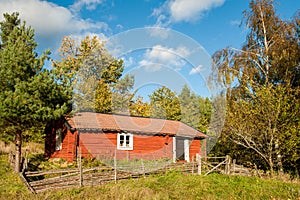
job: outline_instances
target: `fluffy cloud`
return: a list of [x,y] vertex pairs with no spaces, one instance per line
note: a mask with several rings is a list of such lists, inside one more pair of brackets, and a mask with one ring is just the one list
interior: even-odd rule
[[203,67],[202,65],[198,65],[197,67],[192,69],[189,73],[191,75],[198,73],[201,71],[202,71]]
[[104,1],[100,0],[77,0],[71,7],[71,9],[77,12],[81,10],[84,7],[86,7],[87,10],[95,10],[97,6],[98,5],[102,3]]
[[132,66],[135,62],[134,58],[132,57],[127,58],[125,57],[120,58],[123,60],[125,68],[128,67]]
[[156,71],[160,70],[162,66],[166,66],[174,68],[176,70],[180,70],[186,63],[183,59],[189,55],[190,51],[185,47],[179,47],[176,49],[164,47],[160,45],[155,45],[157,46],[153,46],[150,50],[149,48],[144,55],[144,59],[138,63],[141,65],[146,67],[145,68],[149,71]]
[[170,3],[170,11],[171,17],[175,22],[182,21],[193,21],[194,19],[198,19],[201,14],[206,11],[212,9],[210,8],[221,6],[224,2],[226,0],[200,0],[202,1],[196,0],[175,0]]
[[154,9],[152,15],[157,17],[157,21],[156,25],[160,26],[161,25],[167,25],[171,23],[182,22],[182,21],[189,22],[195,21],[199,19],[203,13],[215,7],[221,6],[226,1],[224,0],[168,0],[159,8]]
[[0,20],[3,21],[3,13],[19,12],[22,20],[26,21],[26,23],[34,28],[39,43],[49,45],[53,45],[59,42],[62,37],[66,35],[83,33],[88,32],[93,32],[97,30],[107,30],[108,28],[107,24],[100,22],[95,23],[89,19],[84,19],[77,17],[76,13],[71,12],[71,10],[46,1],[36,0],[0,0]]
[[149,26],[145,28],[148,28],[148,33],[149,33],[151,37],[159,38],[163,40],[168,38],[170,29],[162,28],[165,26],[162,24],[157,24],[154,26]]

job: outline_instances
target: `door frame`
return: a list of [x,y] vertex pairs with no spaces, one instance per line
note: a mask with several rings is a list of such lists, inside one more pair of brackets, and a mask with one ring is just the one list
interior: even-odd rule
[[182,137],[175,137],[177,136],[173,137],[173,162],[175,163],[177,160],[177,154],[178,148],[176,144],[176,140],[179,139],[183,140],[183,152],[184,156],[183,154],[184,159],[186,162],[190,162],[190,139],[189,139]]

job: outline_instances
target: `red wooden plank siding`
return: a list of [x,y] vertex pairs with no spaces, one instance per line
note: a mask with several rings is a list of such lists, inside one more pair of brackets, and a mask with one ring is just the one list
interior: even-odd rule
[[[80,147],[87,149],[87,150],[89,154],[90,155],[95,158],[102,158],[100,159],[108,158],[110,159],[114,154],[114,149],[112,144],[109,139],[105,134],[89,133],[80,133],[80,143],[82,146]],[[84,155],[83,153],[83,157],[86,157],[85,153]]]
[[[172,137],[164,136],[152,136],[136,135],[136,133],[133,137],[133,146],[134,144],[133,150],[116,150],[117,158],[121,160],[124,159],[144,159],[148,160],[153,159],[158,159],[165,158],[172,159]],[[113,159],[117,145],[117,134],[115,133],[98,134],[88,133],[80,133],[80,140],[84,146],[93,157],[100,158]]]
[[196,154],[202,155],[201,154],[201,144],[199,139],[197,140],[193,139],[195,140],[191,140],[190,147],[190,161],[194,160],[193,159],[193,156],[195,161],[196,159]]
[[77,132],[73,133],[72,134],[70,130],[67,130],[64,136],[62,143],[62,149],[54,152],[51,156],[51,158],[61,158],[66,160],[70,162],[76,159],[76,142]]
[[[81,146],[81,156],[87,158],[93,157],[102,159],[104,158],[113,159],[116,152],[117,159],[145,159],[149,160],[166,158],[173,159],[173,137],[189,138],[197,136],[198,138],[205,139],[206,135],[180,122],[176,121],[127,116],[84,112],[76,114],[72,118],[53,121],[46,125],[45,152],[46,158],[62,158],[69,161],[75,160],[77,155],[77,145]],[[138,133],[133,135],[133,150],[116,150],[117,144],[117,132],[122,132],[120,131]],[[200,139],[190,139],[190,162],[198,154],[205,153],[205,140],[203,143],[203,149],[201,149],[201,144]],[[56,150],[56,131],[61,128],[63,133],[61,150]],[[80,130],[80,136],[76,130]],[[83,133],[82,130],[88,130]],[[110,133],[105,131],[111,130]],[[93,133],[87,131],[93,131]]]
[[[64,159],[68,161],[73,161],[76,153],[75,151],[76,149],[76,140],[77,134],[75,133],[71,133],[71,131],[66,127],[65,122],[64,120],[55,120],[57,121],[53,121],[46,126],[45,130],[46,134],[45,143],[45,157],[48,158],[60,158]],[[61,128],[62,130],[62,149],[60,150],[56,150],[56,131]]]
[[93,158],[95,157],[91,154],[90,153],[86,147],[84,145],[80,139],[79,141],[79,145],[81,149],[81,156],[84,158]]

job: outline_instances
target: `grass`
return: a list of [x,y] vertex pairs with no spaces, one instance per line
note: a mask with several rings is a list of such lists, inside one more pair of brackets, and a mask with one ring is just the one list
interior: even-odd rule
[[10,167],[7,161],[8,159],[8,155],[6,154],[0,154],[0,199],[18,199],[20,195],[24,194],[28,194],[27,189],[20,179],[18,175],[14,174],[13,170]]
[[76,188],[45,192],[35,195],[30,193],[23,184],[17,175],[16,176],[7,164],[7,154],[0,154],[0,199],[29,199],[33,200],[48,199],[120,199],[209,199],[278,199],[295,199],[300,200],[300,183],[290,183],[274,180],[265,180],[257,178],[212,174],[208,176],[184,175],[177,172],[170,172],[163,176],[156,175],[145,178],[117,181],[117,183],[111,183],[95,187]]
[[[172,163],[171,160],[167,159],[149,160],[138,159],[128,160],[118,160],[116,164],[117,164],[117,169],[122,171],[134,173],[140,173],[144,172],[146,173],[157,170],[161,169]],[[114,167],[114,160],[104,160],[104,163],[109,166]]]

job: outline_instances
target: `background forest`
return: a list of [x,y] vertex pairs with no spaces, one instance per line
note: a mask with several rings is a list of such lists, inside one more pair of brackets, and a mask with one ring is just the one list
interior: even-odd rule
[[[272,1],[268,0],[253,0],[244,14],[244,23],[247,28],[247,36],[241,49],[227,47],[217,52],[212,56],[214,73],[210,75],[212,80],[216,80],[227,91],[218,96],[210,98],[204,98],[192,92],[186,84],[179,94],[164,86],[157,88],[149,97],[149,101],[145,101],[133,91],[134,75],[123,75],[124,67],[123,60],[114,58],[105,48],[105,42],[97,37],[88,36],[79,42],[70,36],[64,37],[59,50],[60,54],[60,60],[51,59],[49,50],[40,55],[36,53],[37,44],[34,39],[34,30],[19,18],[18,13],[5,14],[0,26],[0,130],[1,140],[7,142],[16,142],[16,163],[15,172],[20,171],[20,160],[22,141],[43,142],[43,129],[47,122],[78,111],[92,111],[104,113],[124,114],[136,116],[162,118],[181,121],[210,136],[209,141],[214,144],[210,153],[214,155],[221,155],[228,154],[242,163],[268,171],[272,174],[285,172],[299,177],[300,161],[300,103],[299,99],[300,59],[300,12],[293,19],[288,21],[280,19],[276,13]],[[220,107],[226,108],[225,122],[220,117]],[[44,68],[45,61],[51,61],[52,69]],[[215,123],[222,127],[221,133],[215,131]],[[226,105],[219,99],[226,98]]]

